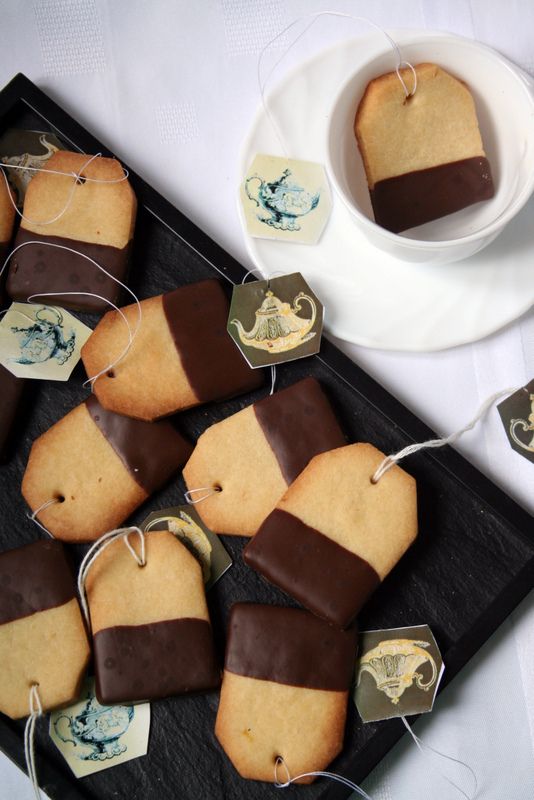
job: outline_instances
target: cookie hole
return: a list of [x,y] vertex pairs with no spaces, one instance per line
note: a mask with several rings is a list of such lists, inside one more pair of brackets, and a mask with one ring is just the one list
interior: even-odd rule
[[55,493],[54,498],[58,503],[62,503],[65,502],[65,496],[61,494],[56,494]]
[[112,370],[111,370],[107,372],[107,377],[110,378],[115,378],[115,372]]
[[223,491],[223,489],[221,485],[217,483],[213,485],[213,488],[214,492],[219,493]]
[[371,476],[370,480],[370,484],[372,485],[376,485],[378,482],[378,480],[373,476]]
[[86,177],[82,175],[84,174],[78,174],[76,178],[76,184],[81,185],[85,184],[86,182]]

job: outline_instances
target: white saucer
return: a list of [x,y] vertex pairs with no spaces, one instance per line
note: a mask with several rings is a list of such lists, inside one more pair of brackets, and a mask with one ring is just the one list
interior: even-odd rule
[[[534,205],[533,198],[496,240],[480,253],[466,260],[446,265],[411,264],[399,260],[373,247],[359,230],[341,200],[334,192],[332,215],[318,245],[308,246],[250,237],[244,229],[247,248],[256,267],[266,276],[276,272],[300,271],[324,303],[326,310],[326,326],[332,334],[353,343],[375,348],[410,351],[434,351],[474,341],[491,333],[522,315],[534,304],[534,234],[532,224]],[[360,64],[384,49],[384,37],[374,35],[342,43],[320,53],[291,72],[268,94],[268,105],[287,150],[284,154],[274,129],[263,108],[258,112],[242,151],[241,172],[243,176],[256,153],[269,153],[325,163],[328,119],[332,98],[349,73]],[[414,31],[396,31],[391,34],[400,45],[414,35]],[[419,38],[435,36],[433,32],[417,31]]]

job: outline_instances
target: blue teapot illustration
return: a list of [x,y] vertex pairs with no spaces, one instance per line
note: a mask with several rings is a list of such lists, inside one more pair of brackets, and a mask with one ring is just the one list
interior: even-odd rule
[[11,331],[19,336],[20,346],[20,357],[12,360],[17,363],[27,365],[45,362],[54,358],[62,366],[71,356],[75,348],[76,335],[73,331],[67,339],[64,335],[62,327],[63,317],[57,308],[43,307],[35,312],[35,323],[27,328],[11,327]]
[[81,760],[102,761],[121,755],[127,750],[126,745],[120,743],[119,739],[127,731],[134,716],[134,708],[130,706],[101,706],[94,696],[90,696],[81,712],[74,717],[67,714],[60,715],[54,722],[54,728],[57,735],[62,741],[73,743],[75,747],[82,745],[90,748],[89,752],[78,756]]
[[[271,216],[266,218],[258,214],[257,218],[262,222],[274,228],[286,231],[297,231],[301,229],[296,218],[304,216],[317,207],[320,197],[320,190],[313,195],[298,184],[289,182],[291,170],[285,169],[280,177],[274,181],[270,182],[265,181],[262,177],[256,174],[249,176],[245,182],[245,190],[247,195],[259,208],[260,204]],[[256,197],[251,193],[250,184],[254,181],[258,182]]]

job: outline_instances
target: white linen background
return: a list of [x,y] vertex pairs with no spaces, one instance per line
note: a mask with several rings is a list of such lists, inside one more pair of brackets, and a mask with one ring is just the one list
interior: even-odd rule
[[[21,70],[243,264],[251,267],[237,215],[236,200],[240,148],[259,103],[256,68],[260,47],[294,19],[309,12],[331,9],[369,17],[386,28],[421,28],[451,31],[490,44],[534,75],[534,4],[529,0],[416,0],[412,2],[341,0],[73,0],[0,0],[0,86]],[[429,745],[470,763],[479,777],[479,800],[533,800],[534,781],[534,596],[532,592],[436,702],[434,712],[414,727]],[[534,314],[532,310],[512,325],[480,342],[433,354],[387,353],[338,342],[340,347],[434,429],[446,435],[469,420],[481,401],[498,389],[525,383],[534,377]],[[460,441],[457,448],[527,509],[534,512],[534,465],[510,450],[504,438],[498,415],[494,409],[485,421]],[[406,737],[365,782],[373,800],[452,800],[460,795],[424,762],[412,741]],[[325,18],[307,33],[278,69],[272,85],[290,67],[335,41],[368,34],[365,24]],[[0,754],[0,799],[32,797],[29,781]],[[468,790],[465,773],[444,761],[437,765]],[[283,52],[280,46],[273,48],[273,58]],[[179,770],[179,760],[168,767]]]

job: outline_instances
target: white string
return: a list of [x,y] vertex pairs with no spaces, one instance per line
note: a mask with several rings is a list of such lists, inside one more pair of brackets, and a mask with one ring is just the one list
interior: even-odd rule
[[131,289],[88,255],[67,246],[54,243],[34,240],[28,240],[15,247],[6,258],[0,270],[0,278],[13,255],[22,247],[33,244],[35,245],[53,247],[70,252],[87,260],[95,266],[109,278],[128,292],[133,299],[137,307],[137,322],[133,333],[129,322],[122,310],[115,305],[111,300],[96,293],[77,291],[39,293],[28,296],[28,302],[38,298],[48,297],[79,296],[90,296],[101,300],[109,304],[114,310],[118,312],[125,323],[128,331],[128,343],[119,356],[95,375],[90,377],[82,385],[91,384],[91,389],[98,378],[114,369],[126,356],[131,348],[140,328],[142,317],[142,309],[139,299]]
[[36,800],[40,800],[41,797],[36,773],[35,760],[35,728],[36,720],[41,716],[43,712],[38,690],[38,684],[33,684],[30,689],[29,696],[29,704],[30,714],[26,723],[24,734],[24,748],[26,765],[29,778],[32,784]]
[[55,538],[51,532],[37,519],[37,515],[43,510],[53,504],[61,502],[57,496],[48,500],[43,503],[34,511],[30,514],[26,514],[27,518],[33,522],[46,533],[50,538]]
[[[90,617],[85,584],[89,572],[93,564],[100,554],[111,544],[117,539],[122,538],[126,546],[137,563],[139,567],[144,567],[146,563],[145,536],[144,532],[137,526],[130,526],[130,527],[115,529],[104,534],[96,541],[92,545],[84,557],[80,565],[77,583],[82,610],[89,629],[90,629]],[[140,539],[141,553],[139,557],[129,541],[129,534],[136,533]]]
[[269,396],[273,395],[275,391],[276,377],[276,365],[271,365],[271,387],[270,391]]
[[[217,486],[213,486],[211,487],[201,487],[193,489],[187,490],[184,494],[185,499],[188,504],[194,505],[201,502],[214,494],[219,493],[223,490]],[[202,496],[196,499],[193,499],[193,495],[201,492],[205,492]]]
[[[372,798],[359,786],[343,776],[334,773],[323,771],[312,771],[301,774],[291,778],[288,768],[284,760],[281,756],[277,756],[274,768],[274,786],[279,789],[287,788],[292,784],[305,777],[324,777],[329,779],[355,791],[365,800],[372,800]],[[283,783],[278,780],[278,766],[282,764],[286,772],[287,780]]]
[[[376,23],[366,17],[352,15],[347,13],[335,11],[321,11],[301,16],[294,20],[270,40],[262,49],[259,56],[257,66],[257,77],[262,106],[286,157],[288,156],[284,143],[277,125],[268,108],[265,96],[266,86],[274,71],[292,48],[308,31],[320,17],[327,16],[349,19],[353,21],[363,22],[373,27],[384,35],[393,49],[397,56],[397,65],[395,71],[404,91],[406,98],[413,96],[417,88],[417,77],[416,72],[412,64],[402,59],[402,55],[398,45],[387,32]],[[279,39],[295,26],[306,20],[311,20],[301,33],[287,47],[271,68],[263,81],[261,71],[263,58],[267,50]],[[409,91],[401,74],[400,70],[403,65],[411,69],[414,81],[412,90]]]
[[468,794],[462,790],[459,786],[433,765],[433,769],[451,785],[459,791],[462,796],[468,800],[474,800],[478,790],[478,781],[475,772],[468,764],[461,760],[445,754],[433,748],[429,745],[423,742],[413,731],[405,717],[401,716],[402,721],[407,729],[424,758],[426,758],[423,748],[430,751],[439,756],[462,766],[470,772],[474,781],[474,789],[472,793]]
[[[82,182],[88,182],[106,184],[113,184],[122,182],[128,178],[129,172],[123,168],[123,176],[115,179],[105,179],[89,178],[82,173],[95,159],[102,157],[102,153],[98,153],[87,160],[82,166],[79,172],[66,172],[44,168],[27,167],[20,165],[15,165],[0,163],[0,167],[6,186],[9,199],[12,206],[21,219],[33,225],[49,225],[60,219],[66,212],[70,206],[74,197],[74,193],[77,185]],[[36,172],[41,172],[69,177],[73,177],[74,181],[72,185],[65,204],[62,210],[51,219],[42,221],[37,220],[33,220],[25,216],[18,208],[13,199],[7,176],[3,168]]]
[[406,447],[396,453],[385,457],[376,470],[371,479],[372,484],[377,483],[386,472],[400,460],[420,450],[430,448],[437,448],[454,443],[463,434],[473,429],[478,422],[483,418],[494,402],[505,395],[511,394],[522,387],[512,387],[500,391],[493,394],[482,403],[475,416],[466,426],[444,438],[433,439],[420,443],[413,444]]

